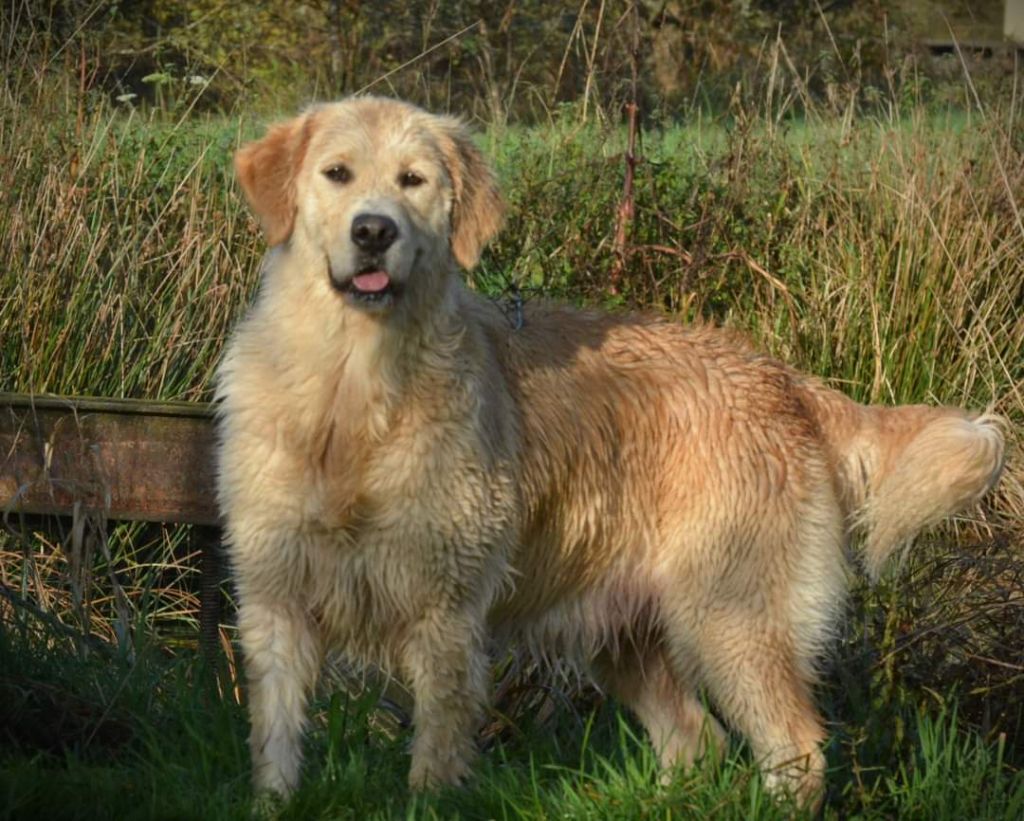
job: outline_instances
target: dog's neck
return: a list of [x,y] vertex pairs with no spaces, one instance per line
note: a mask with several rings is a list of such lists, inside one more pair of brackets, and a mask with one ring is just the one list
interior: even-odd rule
[[432,392],[424,386],[439,380],[446,383],[459,379],[464,319],[458,310],[461,283],[450,274],[432,278],[439,286],[434,294],[424,294],[416,303],[398,304],[393,315],[373,315],[348,304],[330,287],[326,273],[294,266],[294,260],[277,259],[267,268],[274,276],[265,280],[249,326],[260,338],[259,350],[270,356],[264,371],[272,381],[274,395],[287,398],[290,423],[286,434],[294,451],[308,455],[311,475],[322,477],[322,519],[333,527],[344,525],[359,507],[367,466],[377,448],[386,443],[414,397]]
[[333,290],[319,260],[303,259],[285,247],[270,253],[283,255],[266,267],[274,274],[264,282],[257,310],[276,319],[272,326],[279,335],[272,343],[280,358],[276,369],[318,374],[308,385],[295,385],[318,417],[317,428],[324,429],[323,421],[330,415],[342,438],[361,437],[376,441],[387,432],[391,411],[425,370],[435,372],[457,367],[455,356],[464,321],[457,309],[460,282],[450,273],[429,277],[438,287],[405,292],[399,299],[406,300],[385,313],[373,314],[348,304]]

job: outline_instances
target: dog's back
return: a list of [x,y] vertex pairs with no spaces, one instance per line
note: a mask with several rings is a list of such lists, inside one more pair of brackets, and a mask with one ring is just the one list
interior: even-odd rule
[[[613,566],[617,556],[630,555],[637,547],[671,539],[664,526],[692,509],[703,519],[705,532],[714,515],[756,518],[758,500],[773,500],[794,487],[797,504],[834,508],[844,537],[859,533],[864,539],[864,562],[874,578],[891,554],[925,528],[977,501],[996,482],[1003,466],[1004,442],[998,417],[923,405],[890,408],[860,405],[818,381],[751,349],[739,335],[711,327],[688,327],[647,317],[580,311],[539,303],[527,304],[522,328],[514,331],[494,307],[481,304],[466,312],[488,328],[520,415],[522,481],[527,537],[522,562],[550,563],[552,539],[571,557],[574,551],[592,550],[585,563],[592,568]],[[553,579],[571,585],[587,573]]]

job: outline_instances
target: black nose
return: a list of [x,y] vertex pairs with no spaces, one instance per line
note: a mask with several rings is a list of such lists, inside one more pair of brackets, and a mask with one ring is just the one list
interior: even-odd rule
[[388,249],[398,236],[398,227],[394,220],[384,215],[363,213],[356,216],[352,222],[351,235],[353,242],[360,248],[369,252],[382,252]]

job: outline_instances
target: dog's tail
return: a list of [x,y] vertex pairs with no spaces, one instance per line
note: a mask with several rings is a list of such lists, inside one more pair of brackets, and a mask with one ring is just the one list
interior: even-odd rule
[[996,483],[1003,468],[1005,447],[1001,417],[991,414],[971,414],[956,408],[915,405],[888,408],[861,405],[819,384],[809,384],[810,403],[833,456],[838,490],[850,527],[864,534],[864,563],[871,578],[877,579],[885,563],[895,550],[905,546],[923,529],[977,501]]

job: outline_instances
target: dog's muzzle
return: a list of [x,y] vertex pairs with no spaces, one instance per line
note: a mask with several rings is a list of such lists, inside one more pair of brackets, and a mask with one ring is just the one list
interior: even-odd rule
[[353,219],[350,234],[353,244],[359,249],[357,269],[352,275],[338,277],[328,258],[328,269],[332,286],[343,295],[348,303],[364,309],[379,310],[390,306],[400,291],[400,285],[395,282],[387,268],[386,253],[398,238],[400,233],[397,223],[391,218],[383,214],[361,213]]

